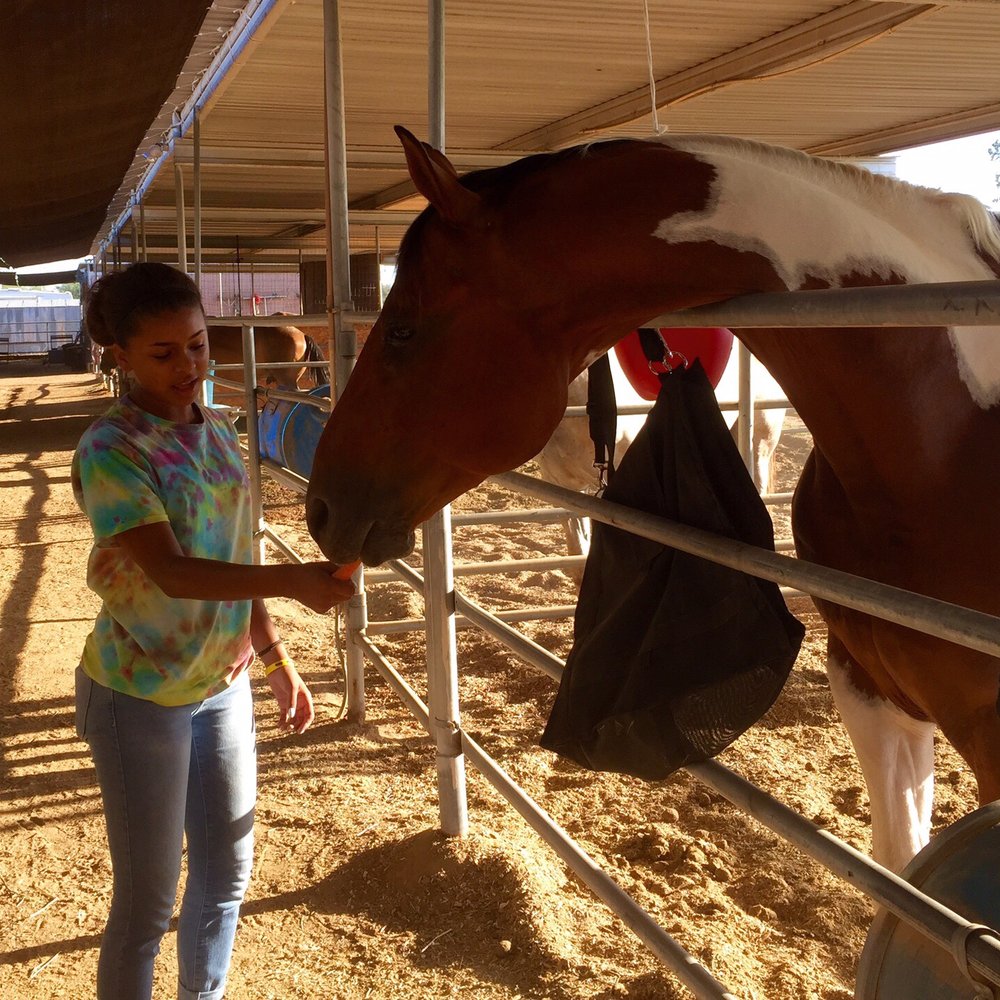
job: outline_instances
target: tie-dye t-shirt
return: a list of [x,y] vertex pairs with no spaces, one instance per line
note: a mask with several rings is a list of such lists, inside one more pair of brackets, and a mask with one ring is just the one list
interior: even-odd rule
[[88,563],[88,585],[104,602],[85,646],[80,666],[98,684],[166,706],[196,703],[226,687],[252,660],[249,601],[215,601],[169,598],[114,541],[117,534],[142,525],[168,520],[183,552],[189,556],[246,564],[252,563],[250,499],[236,431],[223,412],[200,407],[201,422],[183,425],[148,414],[125,397],[86,430],[73,457],[72,479],[75,496],[91,523],[96,541]]

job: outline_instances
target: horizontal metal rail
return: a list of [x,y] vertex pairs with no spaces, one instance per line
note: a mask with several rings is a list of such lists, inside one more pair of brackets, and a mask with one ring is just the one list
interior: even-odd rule
[[206,379],[214,384],[230,390],[237,390],[243,392],[247,391],[243,382],[239,383],[210,374],[207,374]]
[[[550,620],[573,617],[576,609],[576,605],[555,605],[543,607],[527,608],[491,612],[495,617],[504,623]],[[412,618],[380,621],[369,621],[365,628],[367,635],[392,634],[426,629],[426,618]],[[476,627],[477,623],[459,614],[455,619],[456,628]]]
[[[773,831],[779,834],[926,936],[951,953],[955,933],[973,926],[967,919],[921,891],[875,861],[811,822],[715,760],[688,766],[686,770]],[[973,935],[966,940],[966,953],[970,966],[991,983],[1000,986],[1000,938],[994,935],[983,936]]]
[[[591,858],[503,769],[479,744],[463,731],[459,730],[462,749],[470,761],[554,851],[600,899],[604,901],[667,967],[671,968],[682,982],[701,1000],[737,1000],[734,994],[728,991],[689,953],[657,924],[654,919]],[[396,693],[427,732],[431,732],[430,714],[426,705],[374,643],[360,635],[357,640],[379,673]]]
[[710,304],[659,315],[642,325],[657,327],[728,327],[732,329],[770,327],[944,327],[1000,324],[1000,280],[971,281],[775,292],[740,296]]
[[766,580],[793,587],[820,598],[995,656],[1000,656],[1000,618],[798,559],[786,556],[651,515],[622,505],[586,496],[520,473],[506,473],[490,477],[490,481],[541,500],[554,503],[593,519],[619,527],[641,536]]
[[260,461],[261,467],[267,470],[272,477],[282,485],[304,495],[308,487],[308,479],[299,475],[269,459],[261,457]]
[[303,564],[305,561],[286,541],[277,533],[273,527],[265,522],[260,530],[258,534],[263,536],[273,544],[292,562],[298,564]]
[[497,511],[491,511],[452,513],[452,527],[508,523],[554,523],[574,515],[568,511],[550,507],[526,509],[512,509]]
[[[642,415],[650,412],[654,404],[650,403],[639,403],[623,404],[617,407],[617,414],[621,416]],[[758,411],[783,408],[790,408],[789,400],[776,398],[755,400],[754,409]],[[588,416],[585,405],[569,405],[564,412],[566,417],[578,418]],[[720,401],[718,404],[721,411],[734,411],[739,409],[739,401]]]
[[[643,325],[662,328],[681,327],[723,326],[734,329],[760,327],[882,327],[994,325],[1000,323],[1000,280],[928,283],[746,294],[722,301],[656,316]],[[348,311],[344,315],[352,322],[374,323],[380,315],[375,312]]]
[[325,326],[329,323],[327,313],[319,314],[288,315],[280,316],[206,316],[206,326],[210,331],[212,327],[229,326],[254,327],[270,327],[306,325],[311,326]]
[[[304,359],[298,361],[278,362],[257,362],[257,368],[276,369],[295,369],[305,367],[317,367],[324,368],[329,366],[329,360],[311,361]],[[246,367],[241,363],[229,363],[217,364],[213,361],[209,361],[210,370],[217,371],[236,370],[243,371]]]
[[[484,609],[456,591],[454,595],[455,608],[483,630],[499,640],[528,662],[538,667],[542,672],[555,679],[560,677],[564,666],[564,662],[526,636],[499,620]],[[402,560],[391,560],[390,567],[419,593],[424,593],[424,577]]]
[[[501,573],[513,573],[533,571],[558,570],[581,568],[585,565],[586,556],[547,557],[462,563],[455,563],[453,567],[453,575],[457,577]],[[391,570],[379,568],[366,571],[365,578],[367,582],[378,583],[395,578]]]
[[[254,390],[257,398],[266,402],[272,399],[284,400],[303,404],[328,413],[332,411],[332,403],[329,398],[313,396],[306,391],[285,390],[272,387],[266,388],[258,387]],[[244,383],[238,383],[210,374],[205,377],[215,385],[232,390],[246,391]]]
[[282,389],[271,387],[263,388],[257,387],[257,397],[265,402],[274,399],[293,402],[301,404],[330,413],[333,407],[332,401],[327,397],[312,396],[307,391]]

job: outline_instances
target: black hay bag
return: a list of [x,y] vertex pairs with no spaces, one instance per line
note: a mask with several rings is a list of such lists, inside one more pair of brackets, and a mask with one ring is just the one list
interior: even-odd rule
[[[762,716],[775,700],[794,664],[805,628],[788,612],[777,586],[595,521],[575,619],[575,638],[541,745],[588,768],[625,773],[649,780],[661,779],[681,767],[717,755]],[[773,524],[738,453],[703,369],[699,363],[668,375],[647,423],[630,447],[605,494],[607,500],[773,550]]]

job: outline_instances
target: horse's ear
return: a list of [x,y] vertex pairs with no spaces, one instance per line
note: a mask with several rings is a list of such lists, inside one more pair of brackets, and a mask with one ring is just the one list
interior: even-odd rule
[[417,189],[445,220],[455,225],[465,225],[472,222],[480,208],[480,197],[462,184],[454,167],[444,154],[428,144],[422,142],[406,129],[397,125],[395,131],[403,146],[409,173]]

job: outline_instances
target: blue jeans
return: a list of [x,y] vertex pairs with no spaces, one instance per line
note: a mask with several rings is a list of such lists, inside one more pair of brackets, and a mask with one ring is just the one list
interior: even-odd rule
[[246,671],[226,690],[192,706],[166,707],[110,690],[94,682],[78,668],[76,672],[76,731],[90,746],[102,794],[113,872],[112,903],[100,950],[97,1000],[151,1000],[154,961],[169,923],[177,891],[184,834],[188,844],[188,873],[178,925],[178,1000],[218,1000],[223,996],[240,906],[251,874],[256,783],[255,727],[249,678]]

